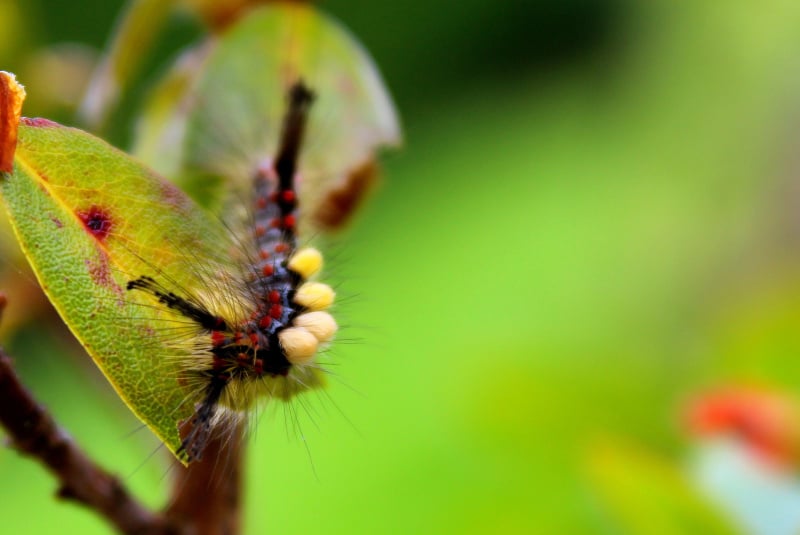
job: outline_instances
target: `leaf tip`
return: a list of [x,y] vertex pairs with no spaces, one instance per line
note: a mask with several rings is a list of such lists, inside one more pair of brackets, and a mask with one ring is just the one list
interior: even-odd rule
[[17,131],[21,115],[22,105],[26,94],[23,86],[17,82],[14,74],[0,70],[0,172],[11,172],[13,168],[13,160],[17,142]]

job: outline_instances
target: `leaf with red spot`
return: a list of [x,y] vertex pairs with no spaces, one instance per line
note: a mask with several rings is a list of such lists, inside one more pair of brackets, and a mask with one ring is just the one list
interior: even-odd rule
[[[0,135],[8,138],[10,129],[19,134],[11,172],[0,174],[0,193],[19,241],[41,285],[59,313],[130,408],[175,452],[180,447],[178,424],[193,414],[192,402],[186,403],[189,393],[180,382],[179,357],[192,351],[162,334],[170,327],[174,333],[176,316],[167,308],[155,306],[150,295],[125,290],[129,281],[147,274],[187,292],[202,290],[203,274],[193,267],[200,259],[209,263],[205,276],[212,275],[224,230],[217,219],[209,216],[180,191],[122,152],[84,132],[44,120],[21,119],[18,130],[15,122],[6,120],[0,126]],[[9,146],[3,145],[0,157],[8,157]],[[9,77],[0,77],[8,85]]]
[[[345,221],[372,184],[376,174],[375,153],[380,147],[400,144],[400,128],[392,101],[370,56],[340,24],[313,7],[300,3],[275,3],[250,11],[203,49],[187,56],[157,91],[140,124],[139,154],[169,174],[176,173],[182,188],[211,208],[219,208],[232,183],[235,200],[248,195],[254,170],[275,157],[289,87],[300,79],[316,94],[301,155],[299,185],[304,226],[327,229],[337,227]],[[187,57],[195,63],[187,67]]]

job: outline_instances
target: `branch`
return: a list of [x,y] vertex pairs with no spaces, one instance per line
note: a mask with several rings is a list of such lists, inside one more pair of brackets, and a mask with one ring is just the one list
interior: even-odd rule
[[[171,502],[163,514],[154,513],[138,502],[116,477],[107,472],[89,458],[22,384],[13,368],[12,359],[0,347],[0,424],[8,433],[11,445],[21,453],[41,462],[59,481],[58,497],[79,503],[101,515],[122,533],[132,535],[206,535],[219,534],[234,535],[240,532],[240,517],[243,441],[243,426],[239,423],[225,436],[218,434],[212,436],[204,452],[205,460],[193,462],[187,469],[176,462],[176,481]],[[0,317],[7,303],[5,296],[0,292]]]
[[[9,434],[11,445],[21,453],[38,460],[59,480],[60,486],[57,494],[61,498],[78,502],[98,512],[122,532],[128,534],[162,534],[175,533],[167,529],[163,519],[149,511],[136,501],[117,479],[90,460],[65,431],[57,425],[51,415],[35,401],[30,393],[21,383],[13,368],[11,358],[0,347],[0,423]],[[0,293],[0,313],[5,306],[7,300]]]
[[187,468],[174,460],[176,473],[171,504],[166,509],[165,514],[170,521],[185,528],[193,535],[234,535],[240,532],[240,518],[242,479],[243,439],[243,424],[239,422],[230,422],[231,427],[222,432],[214,432],[203,451],[203,459],[192,462]]

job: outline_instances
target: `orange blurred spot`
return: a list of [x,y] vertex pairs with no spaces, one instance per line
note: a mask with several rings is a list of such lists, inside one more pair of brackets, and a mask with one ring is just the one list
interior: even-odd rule
[[740,440],[757,454],[769,461],[785,465],[796,464],[798,449],[798,425],[796,404],[787,397],[771,391],[745,388],[730,388],[700,395],[690,403],[685,415],[690,433],[699,438],[708,438],[720,435],[734,436]]

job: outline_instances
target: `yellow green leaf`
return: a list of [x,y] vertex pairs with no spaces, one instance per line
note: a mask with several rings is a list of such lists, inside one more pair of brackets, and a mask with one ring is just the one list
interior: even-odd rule
[[1,175],[0,192],[18,239],[40,283],[59,313],[125,402],[174,453],[181,445],[177,425],[193,414],[193,398],[180,381],[180,358],[191,354],[191,348],[180,345],[180,324],[169,308],[156,306],[149,295],[126,291],[128,281],[147,274],[190,294],[201,290],[203,276],[212,274],[194,266],[200,262],[212,264],[223,231],[217,219],[208,216],[172,184],[164,181],[130,157],[89,134],[41,119],[21,120],[13,172]]

